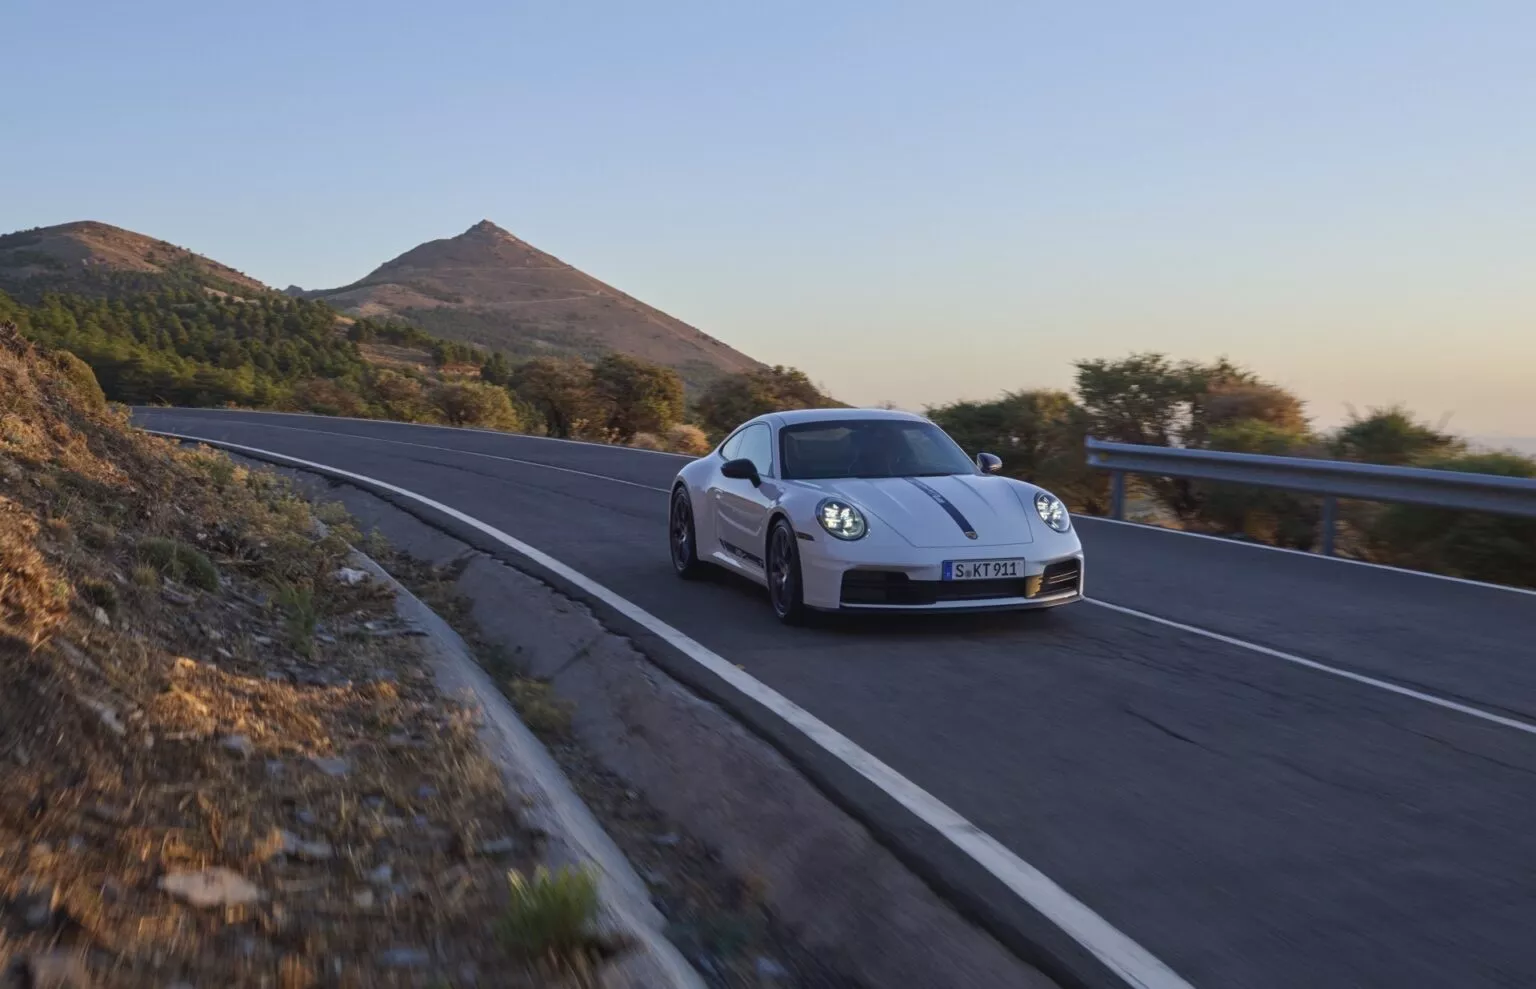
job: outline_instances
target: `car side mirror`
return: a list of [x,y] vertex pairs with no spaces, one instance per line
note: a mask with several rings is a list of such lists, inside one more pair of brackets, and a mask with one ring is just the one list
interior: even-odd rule
[[1002,462],[1000,458],[993,454],[984,452],[978,454],[976,458],[976,463],[979,469],[985,473],[992,474],[996,474],[1000,472],[1002,468]]
[[720,469],[722,476],[727,478],[750,481],[754,486],[761,485],[761,476],[752,460],[744,458],[740,458],[723,463]]

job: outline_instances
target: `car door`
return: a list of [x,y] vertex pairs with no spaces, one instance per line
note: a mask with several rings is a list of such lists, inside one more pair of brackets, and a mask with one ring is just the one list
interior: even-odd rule
[[711,492],[717,537],[723,551],[740,567],[753,573],[761,573],[764,567],[763,554],[767,521],[777,487],[773,481],[772,431],[766,423],[754,423],[744,428],[721,448],[725,459],[749,459],[754,463],[762,480],[762,485],[754,485],[751,481],[727,478],[716,472]]

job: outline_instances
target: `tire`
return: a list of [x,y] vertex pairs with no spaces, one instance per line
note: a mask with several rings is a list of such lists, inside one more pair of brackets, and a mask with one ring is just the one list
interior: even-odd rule
[[670,507],[668,529],[670,556],[674,571],[680,578],[687,580],[697,579],[703,575],[705,565],[698,559],[696,534],[691,504],[686,488],[680,485],[674,490]]
[[766,573],[770,603],[780,623],[791,626],[802,626],[809,623],[811,613],[804,604],[800,560],[796,536],[788,522],[781,518],[771,528],[766,549]]

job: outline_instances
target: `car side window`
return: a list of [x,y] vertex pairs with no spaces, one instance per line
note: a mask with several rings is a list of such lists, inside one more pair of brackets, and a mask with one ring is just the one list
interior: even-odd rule
[[746,430],[738,432],[729,438],[720,448],[720,455],[723,460],[728,460],[738,459],[739,452]]
[[770,476],[772,467],[771,430],[766,424],[757,424],[740,433],[741,442],[735,456],[727,459],[743,458],[751,460],[761,476]]

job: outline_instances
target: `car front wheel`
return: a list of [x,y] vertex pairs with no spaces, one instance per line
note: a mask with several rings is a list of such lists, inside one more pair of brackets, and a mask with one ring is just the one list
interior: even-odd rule
[[799,552],[794,531],[784,519],[778,519],[770,532],[767,550],[768,565],[767,572],[769,595],[776,616],[786,625],[802,625],[806,623],[808,612],[804,604]]

